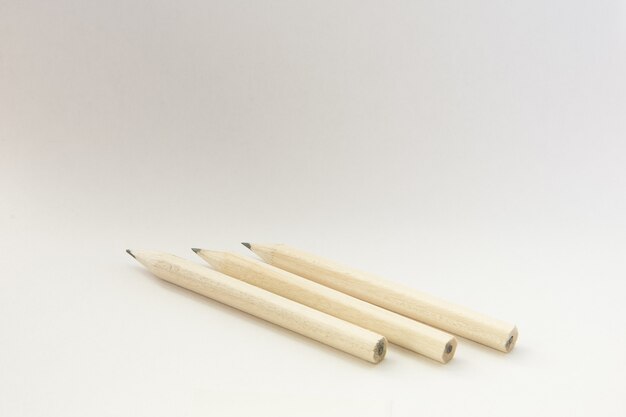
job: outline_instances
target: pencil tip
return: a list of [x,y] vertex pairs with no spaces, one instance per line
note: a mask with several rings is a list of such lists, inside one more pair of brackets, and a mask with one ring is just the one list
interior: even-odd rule
[[130,249],[126,249],[126,252],[131,256],[136,259],[135,255],[132,253]]
[[191,248],[192,251],[196,253],[197,253],[202,250],[198,248]]
[[251,249],[251,244],[246,242],[241,242],[246,248]]

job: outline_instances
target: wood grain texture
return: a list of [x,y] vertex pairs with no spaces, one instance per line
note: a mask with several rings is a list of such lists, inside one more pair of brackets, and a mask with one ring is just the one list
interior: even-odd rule
[[373,363],[381,362],[386,353],[387,340],[383,336],[298,303],[192,262],[169,254],[158,252],[133,250],[128,252],[156,276],[164,280],[195,292],[318,341],[355,356]]
[[396,283],[391,282],[371,274],[356,270],[285,245],[273,244],[246,244],[250,249],[268,263],[321,284],[438,328],[504,352],[511,352],[518,338],[518,331],[515,325],[487,316]]
[[233,253],[196,249],[192,249],[218,271],[251,284],[352,323],[384,335],[389,341],[445,364],[453,358],[457,343],[452,335],[335,290],[260,261]]

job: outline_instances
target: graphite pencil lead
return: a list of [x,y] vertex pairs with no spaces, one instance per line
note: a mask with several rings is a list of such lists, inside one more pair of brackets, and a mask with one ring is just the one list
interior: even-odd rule
[[202,250],[198,248],[191,248],[192,251],[196,253],[197,253]]
[[135,255],[132,253],[130,249],[126,249],[126,252],[131,256],[136,259]]
[[242,242],[240,243],[246,247],[246,248],[251,249],[251,244],[246,242]]

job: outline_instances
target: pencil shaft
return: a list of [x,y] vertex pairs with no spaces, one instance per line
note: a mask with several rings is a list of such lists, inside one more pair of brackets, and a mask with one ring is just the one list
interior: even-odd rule
[[457,340],[449,334],[327,287],[254,259],[232,253],[193,249],[197,254],[219,271],[256,286],[381,334],[385,336],[389,341],[443,363],[448,362],[454,355]]
[[378,334],[282,297],[187,260],[166,253],[133,250],[131,254],[157,277],[253,315],[373,363],[377,363],[382,360],[386,352],[386,339]]
[[321,284],[438,328],[507,353],[513,348],[518,336],[517,328],[512,324],[495,319],[398,284],[390,282],[373,275],[343,266],[323,258],[283,245],[269,245],[251,244],[250,249],[270,264]]

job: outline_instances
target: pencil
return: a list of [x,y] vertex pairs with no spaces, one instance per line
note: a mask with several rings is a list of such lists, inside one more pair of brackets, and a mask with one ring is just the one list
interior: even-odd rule
[[127,250],[127,252],[159,278],[215,300],[345,352],[373,363],[379,363],[385,356],[387,341],[383,336],[303,305],[192,262],[166,253],[147,251]]
[[511,352],[518,338],[518,331],[515,325],[483,315],[463,307],[386,280],[373,275],[343,266],[334,262],[285,245],[273,244],[258,244],[242,243],[268,263],[326,286],[427,324],[504,352]]
[[229,252],[213,251],[193,248],[191,249],[218,271],[297,302],[381,334],[391,342],[443,363],[447,363],[454,355],[456,347],[456,339],[452,335],[332,289],[257,260]]

